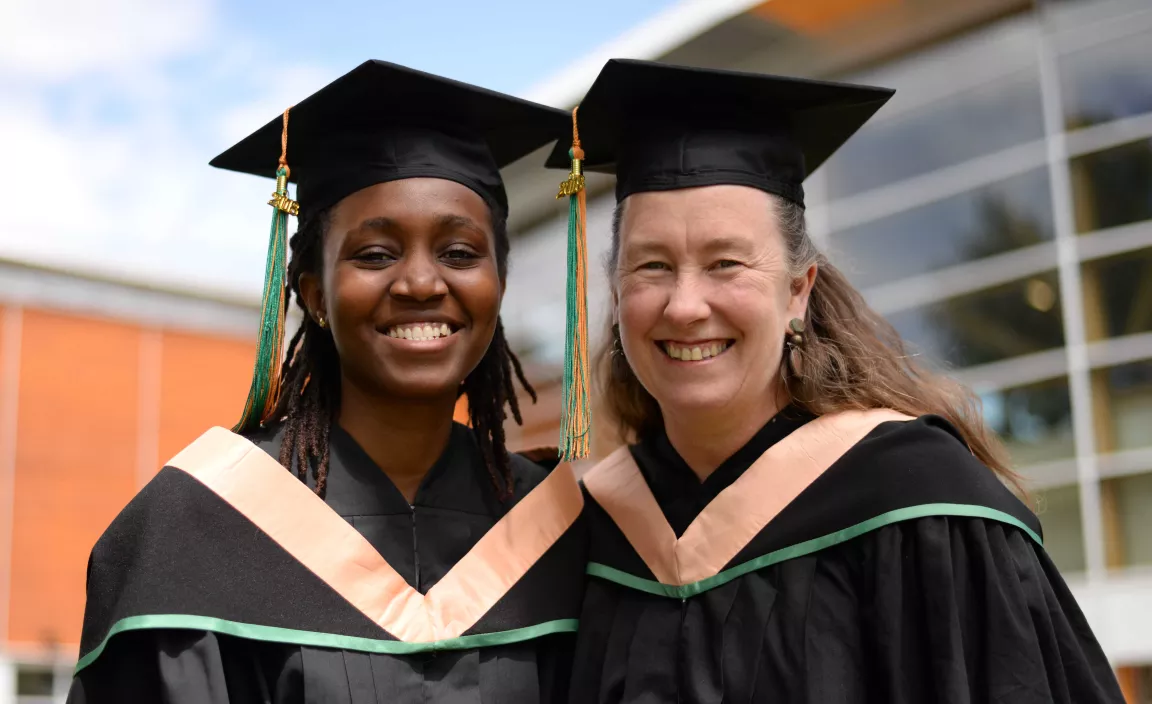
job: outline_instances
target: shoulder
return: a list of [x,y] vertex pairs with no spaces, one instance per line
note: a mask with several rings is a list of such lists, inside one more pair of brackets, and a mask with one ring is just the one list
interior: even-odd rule
[[250,432],[245,433],[241,436],[274,458],[278,457],[282,443],[285,430],[283,424],[277,424],[271,427],[263,427]]
[[966,511],[976,517],[986,514],[999,519],[1008,517],[1039,534],[1040,525],[1034,514],[1001,480],[997,474],[974,455],[956,428],[944,418],[934,415],[925,415],[910,420],[881,423],[844,453],[818,481],[826,494],[850,497],[852,502],[872,506],[875,511],[917,507],[922,512],[936,506],[942,512]]
[[122,509],[97,541],[92,556],[95,561],[113,545],[117,552],[130,545],[147,538],[154,533],[172,530],[175,525],[193,529],[199,524],[210,525],[220,502],[214,492],[193,474],[202,465],[234,463],[238,448],[255,446],[267,452],[270,441],[275,443],[278,452],[279,433],[242,437],[221,428],[211,428],[163,465],[157,473]]
[[521,496],[529,492],[544,480],[560,463],[560,459],[558,449],[553,447],[541,447],[509,453],[509,462],[516,488],[516,494]]
[[977,460],[957,429],[944,418],[936,415],[924,415],[919,417],[883,422],[877,425],[845,453],[844,459],[864,465],[878,464],[902,466],[913,465],[919,467],[932,462],[942,462],[949,468],[955,467],[968,471],[977,471],[982,474],[991,474],[991,470]]

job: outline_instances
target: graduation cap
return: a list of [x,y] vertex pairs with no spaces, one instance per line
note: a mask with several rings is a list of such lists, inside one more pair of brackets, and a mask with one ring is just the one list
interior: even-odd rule
[[[614,59],[607,62],[580,105],[579,116],[585,170],[615,174],[617,202],[635,193],[724,184],[751,186],[803,205],[802,182],[846,141],[895,93],[890,89],[723,70],[692,68],[639,60]],[[557,145],[546,165],[554,169],[569,166],[566,145]]]
[[566,458],[586,456],[590,420],[587,404],[588,378],[584,170],[615,174],[617,202],[635,193],[724,184],[751,186],[803,205],[802,182],[856,131],[894,94],[888,89],[721,70],[693,68],[635,60],[609,60],[573,115],[572,148],[559,142],[546,162],[549,168],[571,168],[556,197],[570,197],[568,257],[568,307],[561,449]]
[[[508,202],[499,169],[558,138],[566,129],[569,120],[564,112],[489,90],[383,61],[367,61],[286,111],[209,162],[212,166],[276,179],[276,188],[269,203],[273,208],[255,373],[238,432],[254,429],[272,413],[278,401],[286,290],[287,218],[291,214],[305,221],[350,195],[371,185],[409,178],[427,177],[451,180],[472,189],[486,201],[497,219],[507,217]],[[288,183],[296,183],[296,200],[288,197]]]

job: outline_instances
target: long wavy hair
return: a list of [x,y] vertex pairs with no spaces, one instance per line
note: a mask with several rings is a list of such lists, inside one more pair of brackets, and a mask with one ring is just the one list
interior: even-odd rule
[[[815,245],[807,231],[803,207],[773,195],[773,210],[787,250],[789,275],[799,279],[813,263],[818,267],[806,314],[803,346],[794,351],[800,358],[794,370],[787,351],[782,357],[780,373],[790,402],[816,416],[847,410],[890,409],[912,416],[937,414],[954,425],[974,455],[1020,494],[1025,493],[1019,476],[1010,468],[1008,454],[998,436],[984,424],[980,399],[965,385],[926,368],[910,355],[897,331],[867,304],[861,294]],[[624,442],[633,442],[663,430],[663,417],[657,402],[640,383],[623,354],[612,353],[619,348],[618,330],[613,325],[594,356],[601,402]],[[616,281],[624,203],[615,208],[611,246],[606,263],[609,280]]]

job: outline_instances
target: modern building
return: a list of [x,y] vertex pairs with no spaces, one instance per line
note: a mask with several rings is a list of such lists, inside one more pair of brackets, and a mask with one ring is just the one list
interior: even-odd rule
[[[1049,551],[1065,574],[1134,703],[1152,703],[1152,4],[1139,0],[680,0],[667,11],[585,57],[525,97],[561,107],[574,107],[606,58],[625,57],[863,82],[897,88],[897,96],[846,147],[807,181],[809,225],[819,242],[923,356],[981,391],[989,423],[1005,437],[1039,504]],[[247,388],[259,302],[226,300],[0,261],[0,704],[61,701],[76,656],[87,551],[108,522],[159,464],[208,426],[232,424]],[[559,426],[556,375],[563,355],[565,204],[551,198],[563,174],[542,170],[543,151],[507,169],[514,241],[504,320],[514,345],[528,362],[543,397],[509,439],[516,448],[553,442]],[[612,208],[611,178],[590,178],[589,237],[593,264],[606,252]],[[606,279],[596,266],[589,294],[594,316],[606,316]],[[593,449],[601,455],[615,444],[610,430],[598,426]]]
[[[922,356],[980,391],[989,423],[1005,438],[1039,505],[1048,550],[1067,577],[1133,702],[1152,702],[1152,446],[1152,4],[1144,0],[701,0],[682,2],[577,64],[528,96],[559,107],[575,106],[607,57],[625,57],[867,83],[898,89],[887,106],[807,182],[809,225],[819,243]],[[538,364],[559,364],[563,350],[565,208],[538,186],[540,158],[509,173],[517,231],[504,315],[510,333]],[[613,201],[610,178],[589,180],[589,252],[597,264],[607,250]],[[595,316],[606,317],[606,280],[596,266],[589,295]],[[598,428],[597,451],[613,445],[610,429]]]

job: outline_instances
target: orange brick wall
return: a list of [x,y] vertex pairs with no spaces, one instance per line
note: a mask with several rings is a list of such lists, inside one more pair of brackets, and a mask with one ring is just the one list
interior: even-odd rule
[[[243,408],[254,357],[254,342],[175,331],[158,332],[121,322],[25,308],[22,321],[8,631],[5,640],[22,648],[75,647],[81,630],[87,557],[95,540],[152,471],[211,425],[231,426]],[[159,361],[150,365],[143,358],[149,348]]]
[[230,427],[240,419],[248,391],[255,357],[255,342],[200,336],[188,333],[164,332],[161,353],[159,455],[156,459],[157,468],[211,426]]
[[87,556],[91,545],[135,490],[138,391],[137,380],[138,331],[125,325],[25,309],[23,318],[15,474],[9,633],[10,641],[76,643],[79,637]]

